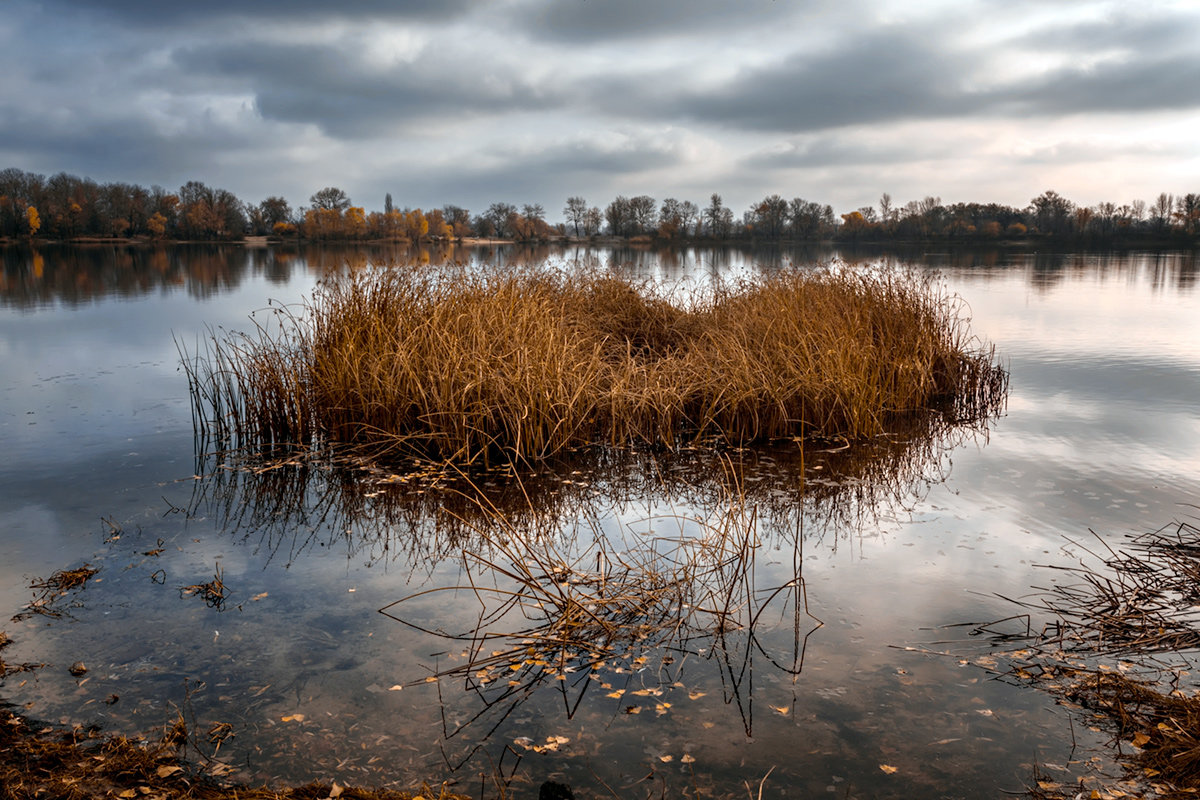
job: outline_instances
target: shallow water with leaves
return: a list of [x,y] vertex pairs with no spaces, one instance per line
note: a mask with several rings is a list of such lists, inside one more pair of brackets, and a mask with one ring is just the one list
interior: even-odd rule
[[[851,266],[895,262],[938,271],[970,308],[973,332],[993,345],[1012,374],[1007,410],[985,426],[963,431],[932,423],[866,443],[784,441],[743,451],[580,455],[517,474],[501,465],[462,478],[415,464],[370,465],[326,460],[287,463],[197,458],[188,395],[175,341],[193,343],[212,327],[246,329],[250,313],[301,300],[318,279],[354,263],[398,258],[386,251],[94,248],[4,252],[0,304],[0,434],[7,456],[0,468],[0,601],[14,615],[36,599],[32,581],[87,564],[96,574],[2,627],[15,641],[9,660],[46,662],[44,670],[6,678],[1,695],[47,721],[92,722],[121,733],[155,731],[182,712],[195,738],[195,756],[234,778],[252,781],[317,779],[394,786],[452,778],[467,795],[533,796],[547,778],[569,783],[585,796],[728,796],[749,791],[767,797],[971,797],[1020,790],[1032,781],[1034,764],[1065,777],[1108,765],[1105,734],[1046,695],[1010,681],[969,626],[1022,612],[1007,600],[1059,579],[1043,565],[1076,565],[1090,530],[1110,541],[1192,514],[1200,486],[1200,311],[1195,254],[1050,255],[992,251],[844,257]],[[833,257],[833,252],[523,252],[501,250],[450,254],[485,261],[578,257],[669,282]]]

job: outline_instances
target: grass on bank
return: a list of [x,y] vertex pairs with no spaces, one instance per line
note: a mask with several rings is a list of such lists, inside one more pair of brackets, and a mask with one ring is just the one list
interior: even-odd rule
[[201,773],[181,755],[182,741],[188,733],[178,725],[170,728],[157,740],[147,741],[106,734],[93,727],[67,728],[41,725],[0,706],[0,800],[92,800],[96,798],[158,798],[162,800],[329,800],[466,800],[464,795],[450,793],[444,786],[408,792],[343,786],[314,782],[302,786],[283,788],[253,787],[221,783]]
[[969,333],[960,301],[914,273],[786,270],[744,281],[671,294],[608,272],[456,268],[359,270],[322,283],[299,310],[276,308],[274,318],[247,334],[214,335],[194,356],[183,353],[198,430],[222,447],[347,443],[388,450],[410,450],[462,462],[499,451],[527,460],[593,444],[669,446],[712,434],[736,443],[815,433],[863,437],[880,434],[898,417],[935,408],[955,419],[977,419],[997,411],[1007,390],[1007,374]]

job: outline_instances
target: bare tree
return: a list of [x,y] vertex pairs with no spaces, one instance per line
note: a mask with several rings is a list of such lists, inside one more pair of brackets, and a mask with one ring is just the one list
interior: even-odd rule
[[884,192],[881,196],[879,201],[880,217],[882,222],[886,224],[892,221],[894,210],[891,194]]
[[314,208],[329,210],[344,211],[350,207],[351,201],[347,194],[341,189],[334,187],[326,187],[311,195],[310,200]]
[[580,196],[573,196],[568,198],[567,203],[563,211],[564,216],[567,222],[572,225],[576,236],[580,236],[580,230],[584,223],[584,219],[588,209],[585,199]]
[[1151,215],[1156,227],[1160,230],[1162,230],[1169,226],[1174,200],[1172,195],[1167,193],[1160,193],[1151,208]]

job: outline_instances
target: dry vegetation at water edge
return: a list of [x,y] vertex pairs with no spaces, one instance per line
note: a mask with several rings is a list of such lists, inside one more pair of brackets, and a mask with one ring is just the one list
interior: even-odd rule
[[935,408],[954,421],[976,419],[999,410],[1007,388],[1007,374],[969,333],[960,302],[925,278],[911,273],[784,269],[755,279],[671,292],[604,272],[456,268],[393,268],[356,271],[322,283],[300,310],[276,308],[274,317],[249,334],[214,334],[197,355],[184,354],[198,430],[222,447],[343,443],[435,454],[465,462],[498,450],[533,459],[583,445],[644,443],[671,446],[693,437],[717,435],[732,443],[815,433],[863,437],[881,434],[900,417]]

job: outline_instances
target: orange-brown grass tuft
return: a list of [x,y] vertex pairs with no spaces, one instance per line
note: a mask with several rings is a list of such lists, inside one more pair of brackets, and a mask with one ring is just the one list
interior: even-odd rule
[[184,357],[199,431],[223,447],[346,443],[387,450],[408,449],[465,462],[501,449],[520,458],[541,458],[579,445],[643,443],[672,446],[684,438],[716,435],[735,443],[812,433],[858,438],[879,434],[900,416],[937,409],[955,421],[977,420],[1000,410],[1007,388],[1007,374],[969,334],[960,302],[915,273],[788,269],[743,282],[669,292],[611,274],[531,268],[508,272],[450,267],[437,270],[396,268],[359,271],[322,283],[298,313],[278,309],[276,320],[250,334],[213,335],[201,354]]

